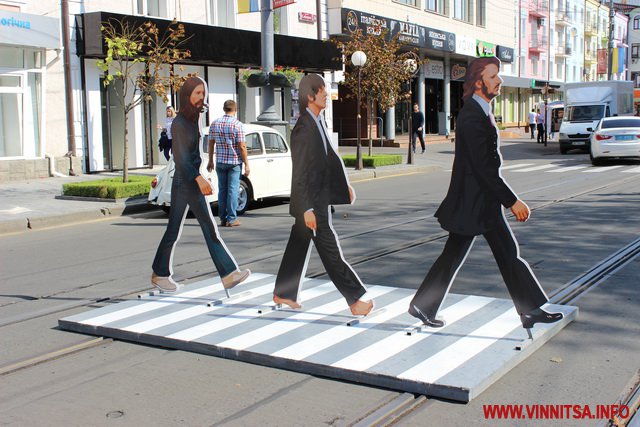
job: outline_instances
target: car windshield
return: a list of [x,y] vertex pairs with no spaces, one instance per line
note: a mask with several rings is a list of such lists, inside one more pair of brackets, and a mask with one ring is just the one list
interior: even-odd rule
[[570,121],[593,121],[600,120],[604,115],[604,105],[588,105],[586,106],[570,106],[566,108],[565,120]]
[[620,128],[640,128],[640,118],[625,118],[623,119],[604,120],[602,123],[601,129]]

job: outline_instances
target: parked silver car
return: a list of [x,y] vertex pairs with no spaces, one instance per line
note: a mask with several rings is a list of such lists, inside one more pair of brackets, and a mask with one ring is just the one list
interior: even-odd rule
[[[290,191],[292,166],[290,148],[281,134],[274,129],[259,125],[245,125],[246,141],[251,171],[249,177],[242,175],[241,177],[237,212],[240,216],[246,211],[252,201],[260,200],[269,197],[290,197]],[[172,178],[174,174],[175,165],[171,156],[168,165],[154,178],[148,198],[148,203],[160,205],[167,213],[170,207]],[[212,195],[205,197],[209,203],[217,203],[217,178],[215,170],[210,173],[205,169],[208,163],[207,142],[208,128],[204,128],[203,148],[201,151],[202,161],[200,173],[212,183],[214,191]]]

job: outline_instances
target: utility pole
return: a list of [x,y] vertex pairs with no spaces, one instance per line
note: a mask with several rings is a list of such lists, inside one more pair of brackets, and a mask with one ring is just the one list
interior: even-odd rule
[[[261,60],[263,72],[270,73],[274,71],[274,42],[273,15],[271,7],[271,0],[261,0]],[[258,122],[262,122],[266,124],[270,122],[281,122],[281,118],[275,109],[275,100],[273,85],[268,85],[261,88],[261,113],[257,118]]]
[[612,71],[613,61],[614,38],[615,22],[615,13],[613,0],[609,0],[609,6],[610,10],[609,15],[610,19],[609,26],[608,54],[608,80],[612,80],[612,76],[613,70]]

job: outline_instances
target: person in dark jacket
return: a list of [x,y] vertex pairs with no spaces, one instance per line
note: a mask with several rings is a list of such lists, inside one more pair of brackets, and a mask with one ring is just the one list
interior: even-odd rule
[[458,116],[452,175],[448,193],[435,214],[443,229],[450,233],[442,253],[431,268],[410,304],[409,313],[431,327],[444,327],[444,321],[436,318],[437,313],[470,249],[477,235],[483,235],[489,244],[522,323],[530,335],[530,328],[537,322],[550,323],[562,319],[562,313],[548,313],[540,307],[549,301],[527,262],[520,257],[518,244],[504,215],[503,206],[511,210],[519,222],[526,222],[531,214],[528,206],[518,198],[502,177],[500,169],[502,161],[499,145],[498,131],[491,109],[491,100],[499,95],[502,81],[499,75],[500,62],[495,56],[475,59],[468,70],[464,88],[464,105]]
[[415,102],[413,106],[412,120],[411,127],[412,127],[411,140],[411,145],[414,154],[416,151],[416,137],[419,138],[423,154],[425,151],[425,144],[423,134],[424,119],[424,115],[419,109],[419,105]]
[[292,170],[292,179],[290,203],[290,213],[295,219],[282,261],[276,279],[273,301],[278,304],[285,304],[293,308],[300,308],[298,297],[310,254],[312,239],[328,275],[345,299],[353,315],[366,315],[373,309],[373,301],[364,299],[366,290],[360,279],[344,258],[338,240],[337,234],[333,228],[330,207],[335,204],[349,204],[354,202],[356,196],[349,183],[343,163],[333,147],[321,112],[326,108],[327,94],[323,78],[315,73],[304,76],[299,85],[299,98],[301,114],[291,134]]
[[200,172],[201,161],[200,133],[198,124],[201,111],[206,107],[204,100],[208,93],[205,82],[198,77],[189,77],[180,90],[180,111],[172,123],[173,151],[175,170],[171,190],[171,206],[167,228],[158,247],[153,263],[151,281],[154,286],[165,292],[176,292],[180,287],[171,277],[173,273],[172,262],[175,245],[181,233],[183,224],[188,211],[192,211],[200,225],[211,257],[222,280],[223,287],[227,290],[247,279],[250,274],[249,270],[240,270],[218,233],[209,205],[204,197],[213,193],[211,185]]

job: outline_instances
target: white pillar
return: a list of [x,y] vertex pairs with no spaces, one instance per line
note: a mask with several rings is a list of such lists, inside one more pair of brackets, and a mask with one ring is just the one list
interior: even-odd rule
[[450,126],[450,117],[451,113],[450,108],[450,87],[451,69],[450,58],[449,54],[445,54],[444,59],[444,72],[443,105],[445,121],[445,134],[449,135],[451,131]]

